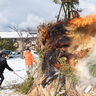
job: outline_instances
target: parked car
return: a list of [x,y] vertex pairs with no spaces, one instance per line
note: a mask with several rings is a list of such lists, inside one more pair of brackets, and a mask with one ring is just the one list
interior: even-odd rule
[[1,52],[4,53],[8,54],[9,59],[11,57],[9,55],[13,54],[12,53],[12,51],[10,50],[5,50]]
[[4,53],[8,54],[8,58],[20,57],[20,52],[17,51],[13,52],[10,50],[5,50],[1,52]]
[[13,53],[9,55],[10,58],[19,57],[20,57],[20,52],[16,51],[15,52],[11,52]]

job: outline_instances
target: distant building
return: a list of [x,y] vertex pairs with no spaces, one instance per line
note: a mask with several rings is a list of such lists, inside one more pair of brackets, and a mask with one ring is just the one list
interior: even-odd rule
[[[0,32],[0,35],[1,39],[11,38],[15,43],[15,45],[17,48],[18,46],[17,51],[21,51],[22,47],[22,40],[24,40],[24,44],[26,45],[24,49],[27,47],[32,47],[30,48],[35,49],[35,44],[37,36],[37,33],[31,33],[31,34],[24,32],[22,32],[22,36],[21,38],[17,32]],[[26,44],[27,42],[27,46]]]

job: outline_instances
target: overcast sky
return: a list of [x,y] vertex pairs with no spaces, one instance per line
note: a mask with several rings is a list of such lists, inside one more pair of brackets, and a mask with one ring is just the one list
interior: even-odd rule
[[[0,32],[9,31],[10,31],[10,28],[8,28],[8,25],[15,26],[19,25],[17,26],[24,28],[29,27],[33,27],[31,28],[36,29],[37,27],[40,23],[40,22],[44,22],[44,21],[48,22],[52,20],[55,20],[55,16],[58,15],[59,9],[60,9],[60,5],[58,5],[54,3],[53,4],[53,0],[0,0]],[[80,0],[80,4],[79,7],[83,9],[82,13],[80,13],[81,16],[85,16],[91,14],[96,13],[96,0]]]

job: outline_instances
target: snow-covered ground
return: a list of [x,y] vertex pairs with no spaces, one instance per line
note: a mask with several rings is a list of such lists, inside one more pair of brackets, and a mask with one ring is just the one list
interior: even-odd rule
[[[15,74],[12,72],[6,69],[5,69],[4,73],[3,73],[5,78],[2,84],[2,87],[7,86],[12,86],[14,84],[19,84],[23,82],[25,80],[22,80],[27,78],[27,77],[25,65],[25,59],[15,58],[10,58],[12,59],[8,59],[7,62],[10,67],[14,70],[16,74]],[[6,89],[8,90],[0,90],[0,96],[24,96],[26,95],[22,95],[19,93],[14,93],[14,90]],[[31,51],[34,57],[34,58],[37,62],[38,64],[38,55],[34,54],[34,51]],[[33,71],[35,67],[36,69],[35,65],[36,66],[33,62]],[[15,75],[17,74],[20,76]],[[24,79],[19,78],[21,77]]]

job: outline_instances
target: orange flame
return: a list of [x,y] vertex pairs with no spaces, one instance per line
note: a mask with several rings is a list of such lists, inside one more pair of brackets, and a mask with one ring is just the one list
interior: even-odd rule
[[63,69],[65,69],[65,67],[61,64],[55,64],[54,63],[55,67]]
[[89,25],[95,22],[96,22],[96,14],[92,15],[91,15],[84,17],[72,19],[71,22],[70,20],[68,25],[70,25],[74,27],[86,27],[84,26]]

